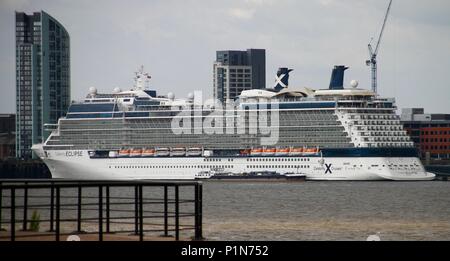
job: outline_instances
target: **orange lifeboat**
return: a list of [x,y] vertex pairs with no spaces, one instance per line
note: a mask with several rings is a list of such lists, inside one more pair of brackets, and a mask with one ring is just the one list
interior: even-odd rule
[[315,155],[319,153],[319,149],[317,148],[305,148],[303,152],[304,155]]
[[142,155],[143,157],[154,156],[156,151],[154,150],[156,149],[145,149],[142,151]]
[[252,156],[260,156],[262,154],[263,150],[262,148],[253,148],[255,149],[251,149],[250,154]]
[[264,150],[263,148],[262,155],[265,156],[271,156],[275,154],[276,153],[276,149],[274,148],[265,148]]
[[133,157],[140,157],[142,153],[142,149],[132,149],[130,153],[130,156]]
[[250,149],[243,149],[245,150],[240,150],[240,155],[243,156],[248,156],[250,153],[251,152]]
[[276,155],[279,156],[284,156],[289,155],[290,149],[288,148],[280,148],[276,149]]
[[131,150],[129,149],[121,149],[119,152],[119,157],[126,157],[130,156],[130,154]]
[[293,156],[297,156],[302,155],[303,151],[304,151],[303,148],[293,148],[291,149],[289,154]]

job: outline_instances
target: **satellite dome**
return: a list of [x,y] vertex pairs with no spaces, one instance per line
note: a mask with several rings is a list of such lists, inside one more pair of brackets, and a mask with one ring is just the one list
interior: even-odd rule
[[194,93],[190,92],[190,94],[189,92],[187,97],[189,100],[193,100],[194,98]]
[[351,87],[355,88],[358,87],[359,83],[357,80],[352,80],[350,83]]
[[167,99],[173,100],[175,98],[175,94],[173,92],[169,92],[167,96],[169,98]]
[[98,94],[97,93],[97,89],[96,88],[92,86],[92,87],[89,88],[89,94],[94,95]]
[[119,87],[115,87],[113,90],[113,93],[116,94],[121,92],[121,89]]

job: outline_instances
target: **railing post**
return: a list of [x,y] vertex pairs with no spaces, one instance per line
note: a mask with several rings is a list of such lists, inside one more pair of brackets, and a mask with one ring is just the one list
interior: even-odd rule
[[51,192],[50,199],[50,230],[48,231],[53,232],[54,230],[54,182],[51,182],[51,186],[50,188]]
[[27,188],[28,182],[25,182],[24,194],[23,211],[23,219],[22,230],[25,231],[27,230],[27,222],[28,204],[28,186]]
[[194,230],[195,228],[194,236],[195,240],[198,240],[198,234],[199,210],[199,204],[198,200],[199,192],[198,184],[195,184],[194,189]]
[[143,241],[144,232],[143,231],[143,185],[139,185],[139,240],[142,241]]
[[77,231],[80,232],[81,232],[81,227],[82,209],[82,188],[80,184],[78,187],[78,198],[77,215]]
[[110,188],[108,184],[106,187],[106,233],[110,233]]
[[138,233],[138,201],[139,197],[137,196],[139,196],[138,187],[139,186],[135,185],[135,205],[134,203],[135,207],[135,235],[139,234]]
[[175,185],[175,240],[178,241],[179,241],[179,186],[177,185]]
[[98,196],[99,210],[98,208],[99,214],[99,241],[103,241],[103,188],[101,185],[99,187]]
[[60,188],[58,185],[56,188],[56,229],[55,233],[56,241],[60,241]]
[[2,203],[3,195],[3,191],[2,182],[0,182],[0,231],[3,231],[2,226],[2,213],[3,207]]
[[203,214],[202,216],[203,198],[203,186],[201,182],[199,185],[199,197],[198,195],[199,203],[199,222],[199,238],[200,240],[203,239],[202,228],[202,220]]
[[201,220],[201,192],[202,188],[201,184],[197,183],[196,185],[195,183],[195,240],[200,240],[202,239]]
[[11,229],[10,234],[11,232],[11,241],[15,241],[15,188],[12,188],[11,191],[11,210],[10,208],[11,213],[10,215],[11,221],[10,219],[11,225],[10,223],[11,228],[9,229]]
[[165,185],[164,186],[164,236],[167,237],[168,237],[168,188],[167,184]]

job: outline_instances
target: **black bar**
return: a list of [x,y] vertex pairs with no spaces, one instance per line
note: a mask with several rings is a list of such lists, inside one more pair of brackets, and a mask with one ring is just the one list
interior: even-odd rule
[[99,241],[103,241],[103,188],[100,184],[98,194],[99,200],[98,198],[99,208]]
[[82,187],[80,184],[78,187],[78,199],[77,216],[77,231],[80,232],[81,232],[81,228],[82,210]]
[[13,187],[11,190],[11,212],[10,216],[11,220],[11,232],[10,230],[11,236],[11,241],[15,241],[15,190]]
[[56,229],[55,233],[56,241],[60,241],[60,188],[58,185],[56,188]]
[[164,187],[164,236],[168,237],[168,188],[166,184]]
[[54,230],[54,184],[55,183],[51,182],[51,188],[50,205],[50,232],[53,232]]
[[[62,187],[66,187],[65,185],[70,187],[74,187],[79,184],[92,187],[97,187],[100,185],[104,185],[111,184],[111,186],[123,186],[128,187],[143,184],[147,186],[161,187],[165,185],[172,186],[176,185],[181,186],[193,186],[198,182],[196,181],[138,181],[98,180],[89,180],[71,179],[67,180],[61,179],[62,180],[56,179],[1,179],[0,177],[0,182],[6,183],[10,183],[15,184],[28,182],[34,184],[29,186],[35,188],[35,185],[41,184],[40,188],[47,187],[49,186],[45,183],[56,183]],[[13,185],[17,187],[16,188],[25,186],[21,185]],[[8,184],[4,187],[10,186]]]
[[106,187],[106,233],[110,233],[110,188],[108,184]]
[[143,231],[143,187],[141,184],[139,187],[139,240],[142,241],[143,241],[144,232]]
[[139,234],[138,233],[138,198],[139,194],[138,191],[138,187],[136,184],[135,189],[135,235]]
[[[27,217],[28,211],[28,189],[26,186],[24,189],[24,194],[23,211],[23,219],[22,230],[25,231],[27,230],[27,221],[28,215]],[[25,186],[29,185],[28,184],[28,182],[25,182]]]
[[175,240],[178,241],[179,241],[179,186],[177,185],[175,185]]

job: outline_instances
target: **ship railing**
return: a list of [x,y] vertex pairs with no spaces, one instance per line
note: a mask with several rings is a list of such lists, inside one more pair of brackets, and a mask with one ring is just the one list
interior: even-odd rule
[[[23,179],[0,179],[0,240],[53,240],[60,241],[64,235],[69,240],[73,235],[98,234],[98,240],[110,239],[114,240],[114,236],[125,233],[129,238],[142,241],[147,239],[158,240],[162,237],[171,237],[178,241],[183,236],[188,240],[189,231],[193,231],[192,240],[202,240],[202,183],[198,181],[158,181],[138,180],[134,181],[96,180]],[[35,231],[38,223],[38,230],[47,229],[45,232]],[[162,233],[155,237],[153,233]],[[123,241],[123,236],[117,238]]]

